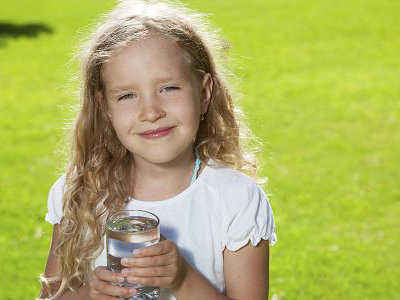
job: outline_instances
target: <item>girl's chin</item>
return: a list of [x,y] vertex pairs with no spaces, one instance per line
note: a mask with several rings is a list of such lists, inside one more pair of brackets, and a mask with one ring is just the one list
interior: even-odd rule
[[187,160],[187,163],[190,163],[193,159],[192,150],[190,149],[181,152],[171,151],[160,151],[150,150],[145,153],[133,153],[134,161],[138,163],[144,162],[157,165],[176,164],[181,164]]

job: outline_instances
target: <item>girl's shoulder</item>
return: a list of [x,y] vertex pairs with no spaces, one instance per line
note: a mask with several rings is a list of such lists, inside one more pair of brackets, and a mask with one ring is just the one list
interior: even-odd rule
[[64,189],[66,182],[66,172],[59,177],[58,178],[54,183],[50,190],[51,192],[58,193],[62,193]]
[[273,213],[267,197],[261,187],[257,184],[255,180],[243,173],[228,166],[218,165],[219,166],[211,165],[208,170],[209,174],[206,186],[210,185],[212,190],[212,195],[216,195],[214,203],[221,223],[222,240],[223,246],[232,251],[236,251],[245,245],[250,241],[254,246],[258,244],[261,239],[269,240],[272,245],[276,242],[276,237]]
[[211,161],[207,164],[208,172],[207,181],[211,184],[218,187],[220,189],[224,189],[228,188],[231,190],[243,190],[244,188],[253,189],[259,189],[259,187],[255,180],[244,173],[228,165],[213,161]]
[[235,169],[229,166],[220,164],[209,163],[207,167],[207,175],[204,181],[204,187],[211,192],[212,196],[213,195],[220,200],[217,200],[223,207],[229,211],[235,211],[243,209],[243,207],[250,205],[255,205],[260,202],[268,202],[267,197],[262,189],[255,180],[242,172]]
[[56,224],[60,222],[62,215],[62,201],[64,190],[66,183],[66,174],[63,174],[57,179],[51,188],[48,197],[47,205],[48,211],[45,218],[46,221],[52,224]]

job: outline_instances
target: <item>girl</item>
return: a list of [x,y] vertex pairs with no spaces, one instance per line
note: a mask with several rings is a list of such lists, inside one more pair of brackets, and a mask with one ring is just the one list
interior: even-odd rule
[[[59,178],[50,191],[46,220],[54,225],[52,241],[42,286],[41,298],[64,299],[114,299],[135,294],[135,289],[114,284],[128,282],[161,287],[161,299],[268,299],[268,273],[269,245],[276,242],[273,214],[265,195],[253,180],[243,173],[255,173],[256,166],[249,153],[243,147],[242,135],[250,133],[237,120],[238,109],[233,105],[232,96],[223,66],[224,48],[216,32],[209,30],[203,17],[178,4],[138,1],[122,1],[106,18],[83,47],[82,63],[83,81],[81,108],[73,131],[71,158],[66,174]],[[157,244],[134,252],[132,257],[123,258],[121,262],[124,268],[121,274],[108,271],[104,243],[104,225],[108,215],[122,208],[147,210],[159,216],[162,234],[166,239]]]

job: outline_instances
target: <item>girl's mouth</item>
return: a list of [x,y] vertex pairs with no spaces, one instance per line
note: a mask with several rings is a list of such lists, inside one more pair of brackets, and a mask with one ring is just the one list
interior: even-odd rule
[[151,139],[160,138],[165,136],[171,133],[174,128],[175,127],[161,127],[154,130],[150,130],[140,133],[140,136],[147,139]]

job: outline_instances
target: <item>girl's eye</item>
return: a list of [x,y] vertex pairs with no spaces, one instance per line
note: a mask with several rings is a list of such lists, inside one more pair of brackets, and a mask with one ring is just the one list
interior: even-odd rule
[[118,98],[118,101],[127,99],[131,98],[135,96],[133,93],[130,93],[126,94]]
[[179,87],[173,86],[166,86],[168,87],[164,87],[161,91],[161,92],[166,91],[170,91],[179,89]]

